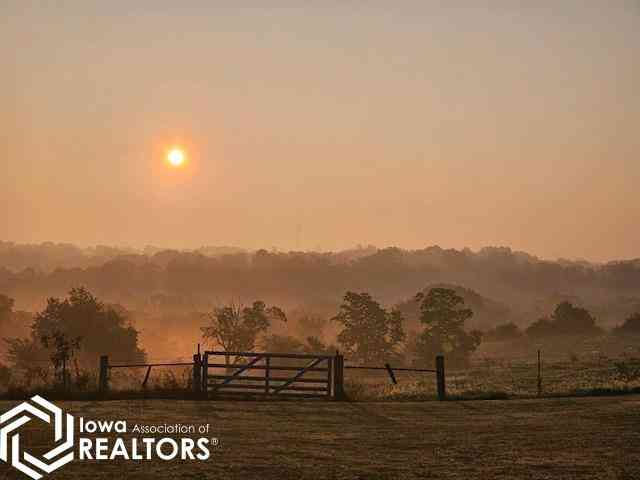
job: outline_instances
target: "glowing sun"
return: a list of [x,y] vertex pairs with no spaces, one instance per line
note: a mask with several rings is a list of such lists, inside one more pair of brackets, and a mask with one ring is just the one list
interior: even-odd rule
[[183,165],[185,161],[185,154],[183,150],[179,148],[172,148],[167,154],[167,160],[170,165],[174,167],[179,167]]

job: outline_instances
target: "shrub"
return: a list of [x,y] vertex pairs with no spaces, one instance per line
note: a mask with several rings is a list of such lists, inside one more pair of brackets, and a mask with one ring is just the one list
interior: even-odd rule
[[87,391],[92,389],[92,387],[95,387],[97,382],[96,383],[95,375],[87,371],[79,372],[75,375],[74,383],[74,387],[78,390],[83,391]]
[[499,325],[494,328],[486,332],[483,337],[487,341],[502,342],[516,339],[522,336],[523,333],[520,329],[514,322],[509,322]]
[[613,334],[619,336],[631,335],[635,335],[640,336],[640,313],[635,313],[627,318],[623,324],[617,327],[613,330]]
[[539,319],[532,324],[526,329],[526,333],[528,337],[535,338],[542,338],[547,337],[553,335],[554,331],[552,323],[550,319],[544,317]]
[[526,331],[527,335],[533,338],[542,338],[557,335],[596,335],[601,333],[601,329],[595,324],[595,319],[588,310],[574,305],[565,301],[557,305],[551,317],[552,318],[542,318],[533,323]]
[[310,354],[314,354],[333,355],[338,349],[336,345],[330,344],[326,344],[320,340],[318,337],[312,336],[306,338],[306,344],[304,348],[305,352]]
[[265,352],[276,353],[302,353],[304,349],[304,345],[297,339],[295,337],[282,335],[273,334],[265,337],[262,342],[263,349]]

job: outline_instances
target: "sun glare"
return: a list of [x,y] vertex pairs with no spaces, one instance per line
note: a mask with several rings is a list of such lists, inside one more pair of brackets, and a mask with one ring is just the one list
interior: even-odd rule
[[168,152],[167,156],[167,160],[171,166],[175,167],[179,167],[183,165],[185,161],[185,155],[182,149],[178,148],[173,148]]

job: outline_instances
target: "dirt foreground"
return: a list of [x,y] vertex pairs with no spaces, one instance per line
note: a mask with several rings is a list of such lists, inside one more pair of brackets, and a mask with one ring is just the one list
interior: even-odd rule
[[[220,443],[211,449],[211,457],[205,461],[159,460],[76,460],[44,478],[59,479],[274,479],[462,479],[640,479],[640,396],[495,401],[347,403],[306,401],[290,402],[206,402],[150,400],[100,402],[57,402],[65,411],[85,420],[126,420],[128,433],[120,436],[128,439],[145,436],[130,432],[134,426],[192,425],[196,428],[208,425],[207,439],[215,438]],[[33,419],[21,433],[23,449],[38,454],[51,434],[47,424]],[[0,479],[28,478],[0,461]],[[19,402],[0,402],[1,414]],[[114,440],[117,433],[99,435]]]

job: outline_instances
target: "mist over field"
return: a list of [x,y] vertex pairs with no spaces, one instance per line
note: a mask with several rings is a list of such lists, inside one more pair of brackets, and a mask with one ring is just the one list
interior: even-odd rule
[[287,314],[288,322],[273,324],[273,332],[302,339],[314,335],[329,343],[335,342],[338,326],[330,320],[336,313],[346,291],[368,292],[386,307],[398,306],[405,315],[404,329],[417,331],[420,327],[418,307],[413,298],[417,292],[436,286],[447,286],[457,291],[474,314],[466,323],[466,329],[488,331],[499,325],[513,323],[523,330],[539,319],[551,315],[556,305],[565,300],[590,311],[598,327],[608,330],[620,325],[633,313],[640,311],[640,260],[630,260],[595,264],[584,261],[548,261],[504,247],[487,247],[478,251],[447,249],[434,246],[418,250],[366,247],[336,252],[307,252],[251,251],[230,247],[205,247],[189,251],[166,250],[150,247],[138,250],[104,246],[81,248],[68,244],[23,245],[4,242],[0,245],[0,292],[15,300],[13,317],[2,324],[2,336],[28,335],[33,313],[43,309],[48,297],[65,297],[71,288],[83,286],[105,303],[118,305],[126,311],[126,319],[140,331],[141,346],[154,358],[189,356],[197,343],[202,342],[200,327],[205,325],[204,313],[229,302],[249,303],[257,299],[280,306]]

